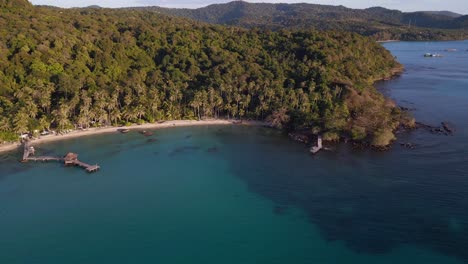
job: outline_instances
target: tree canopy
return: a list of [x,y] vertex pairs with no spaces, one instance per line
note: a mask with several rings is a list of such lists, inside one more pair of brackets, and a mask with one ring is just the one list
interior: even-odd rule
[[394,129],[399,122],[400,112],[372,87],[373,81],[390,76],[393,69],[400,67],[391,54],[372,40],[353,33],[280,30],[276,32],[254,29],[250,30],[201,23],[142,10],[86,9],[63,9],[47,7],[22,8],[12,5],[1,7],[0,27],[0,136],[5,139],[12,134],[52,128],[63,130],[70,128],[146,122],[175,119],[213,117],[263,119],[281,110],[288,115],[288,128],[319,127],[322,131],[343,135],[357,129],[362,133],[360,139],[369,139],[381,131]]

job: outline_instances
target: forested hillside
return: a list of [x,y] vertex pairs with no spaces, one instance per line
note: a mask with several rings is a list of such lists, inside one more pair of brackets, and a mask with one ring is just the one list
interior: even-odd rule
[[265,119],[269,117],[274,123],[291,129],[308,128],[323,132],[328,140],[345,135],[351,136],[356,140],[368,140],[377,145],[386,145],[393,137],[392,132],[403,118],[401,112],[375,90],[372,85],[375,80],[390,76],[400,66],[388,51],[370,39],[351,33],[300,31],[281,31],[275,32],[210,25],[145,11],[101,9],[63,9],[31,6],[25,1],[2,0],[0,23],[0,134],[3,139],[17,139],[17,134],[37,130],[57,129],[150,122],[161,120],[210,117]]
[[224,4],[217,4],[197,9],[172,9],[156,7],[147,7],[141,8],[156,12],[194,19],[205,22],[240,26],[248,28],[262,28],[274,30],[287,28],[292,29],[339,30],[354,32],[380,40],[394,39],[401,40],[434,40],[463,39],[468,38],[468,27],[465,22],[468,16],[464,16],[449,12],[416,12],[406,13],[396,10],[391,10],[379,7],[364,9],[353,9],[340,6],[336,6],[309,4],[285,4],[251,3],[240,1],[236,1]]

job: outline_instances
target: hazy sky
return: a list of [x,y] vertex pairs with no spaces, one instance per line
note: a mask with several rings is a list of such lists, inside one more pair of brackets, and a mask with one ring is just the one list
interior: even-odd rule
[[[447,10],[468,15],[468,0],[312,0],[314,1],[306,0],[301,1],[287,0],[265,0],[261,1],[253,0],[247,2],[293,3],[300,2],[334,5],[342,5],[353,8],[365,8],[375,6],[382,6],[388,8],[406,11],[439,10]],[[140,6],[150,6],[179,7],[195,8],[204,6],[215,3],[225,3],[232,0],[29,0],[36,5],[50,5],[64,7],[80,7],[92,5],[98,5],[104,7],[117,7]]]

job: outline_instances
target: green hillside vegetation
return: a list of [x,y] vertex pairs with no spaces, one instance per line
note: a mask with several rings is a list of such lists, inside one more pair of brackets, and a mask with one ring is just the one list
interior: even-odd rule
[[370,39],[351,33],[303,31],[262,31],[204,24],[145,11],[102,9],[63,9],[47,7],[34,7],[27,5],[2,1],[0,24],[0,137],[9,141],[14,134],[51,129],[64,130],[72,128],[150,122],[165,120],[216,117],[264,120],[268,117],[288,129],[313,129],[327,134],[330,139],[347,135],[355,139],[386,145],[393,137],[392,131],[402,122],[404,114],[373,88],[373,81],[391,76],[394,70],[401,67],[387,50]]
[[189,18],[205,22],[239,26],[249,28],[259,28],[277,30],[286,28],[293,29],[336,30],[355,32],[365,36],[370,36],[377,40],[437,40],[464,39],[468,38],[468,29],[466,21],[468,17],[449,12],[416,12],[406,13],[396,10],[391,10],[379,7],[364,9],[353,9],[340,6],[336,6],[309,4],[285,4],[251,3],[240,1],[235,1],[224,4],[217,4],[197,9],[174,9],[155,7],[148,7],[140,8],[155,12]]

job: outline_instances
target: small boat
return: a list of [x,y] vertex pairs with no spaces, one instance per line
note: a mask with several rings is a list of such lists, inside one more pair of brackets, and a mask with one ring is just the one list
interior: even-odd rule
[[426,53],[425,52],[424,57],[442,57],[442,55],[441,54],[433,53],[435,54],[430,53]]
[[119,129],[118,131],[121,133],[126,134],[127,133],[131,131],[128,129]]
[[447,49],[444,51],[451,52],[455,52],[458,50],[456,49],[450,48],[452,49]]

